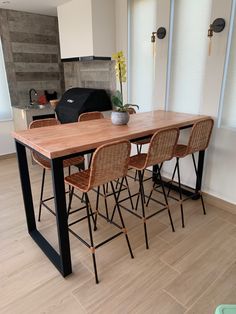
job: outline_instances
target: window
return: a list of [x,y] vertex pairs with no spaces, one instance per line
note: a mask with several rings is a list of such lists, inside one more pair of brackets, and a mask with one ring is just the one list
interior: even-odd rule
[[219,116],[219,126],[224,127],[236,129],[236,88],[235,90],[236,82],[236,31],[235,14],[236,0],[233,0],[232,6],[230,26],[227,49],[224,75],[221,94],[221,98]]
[[190,113],[198,113],[202,101],[202,97],[206,59],[208,51],[208,45],[207,30],[209,26],[210,16],[211,12],[212,0],[200,0],[196,1],[182,0],[172,1],[172,5],[174,5],[174,13],[172,17],[173,21],[173,31],[172,36],[173,40],[172,45],[170,70],[169,75],[169,92],[167,106],[166,106],[168,110]]
[[152,110],[153,102],[154,76],[154,65],[153,46],[151,42],[151,34],[156,29],[157,23],[157,0],[130,0],[129,21],[129,58],[130,62],[129,69],[129,103],[137,104],[140,105],[140,111],[148,111]]
[[1,37],[0,39],[0,121],[9,120],[12,118],[11,103],[10,98],[8,85],[6,73],[4,58],[3,53]]

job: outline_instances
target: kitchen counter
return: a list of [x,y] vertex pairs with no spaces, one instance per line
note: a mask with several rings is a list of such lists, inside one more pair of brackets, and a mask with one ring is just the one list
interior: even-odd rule
[[14,127],[16,131],[27,129],[30,123],[34,120],[44,118],[48,118],[55,117],[55,112],[51,105],[47,104],[42,106],[37,105],[29,106],[21,106],[13,107],[13,111]]

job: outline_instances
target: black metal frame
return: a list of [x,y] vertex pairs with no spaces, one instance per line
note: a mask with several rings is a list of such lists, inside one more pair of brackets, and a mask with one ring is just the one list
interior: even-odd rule
[[37,228],[36,224],[31,186],[25,145],[16,140],[16,150],[17,154],[23,198],[25,210],[27,225],[29,234],[49,259],[61,273],[65,277],[73,272],[72,271],[69,237],[67,223],[67,215],[64,183],[63,160],[62,158],[56,158],[51,160],[51,168],[53,189],[55,198],[54,197],[57,226],[59,250],[59,254],[44,237]]

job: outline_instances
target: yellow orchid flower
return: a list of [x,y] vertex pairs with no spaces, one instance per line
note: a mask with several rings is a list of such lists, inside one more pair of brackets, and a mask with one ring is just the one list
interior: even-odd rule
[[118,108],[119,108],[120,111],[126,111],[125,107],[123,105],[123,92],[122,83],[125,83],[126,81],[126,59],[124,55],[123,51],[118,51],[118,52],[112,55],[112,57],[115,61],[115,66],[116,76],[119,82],[120,86],[120,91],[116,91],[116,94],[112,97],[112,101],[115,107]]
[[122,82],[126,82],[126,60],[123,51],[120,51],[112,55],[112,57],[116,62],[115,71],[116,69],[116,76],[121,84]]

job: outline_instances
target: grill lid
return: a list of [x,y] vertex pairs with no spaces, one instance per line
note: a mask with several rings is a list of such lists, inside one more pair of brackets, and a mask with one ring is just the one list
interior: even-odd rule
[[77,122],[80,114],[85,112],[98,111],[102,111],[111,110],[112,106],[110,98],[105,90],[101,89],[79,88],[71,88],[64,93],[55,110],[58,118],[61,123],[66,123]]

